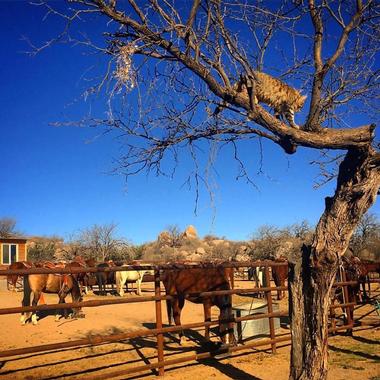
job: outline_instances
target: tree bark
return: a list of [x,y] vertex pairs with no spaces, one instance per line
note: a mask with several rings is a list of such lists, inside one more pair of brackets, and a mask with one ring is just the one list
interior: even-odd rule
[[330,293],[339,260],[347,248],[351,237],[360,219],[375,201],[380,185],[380,172],[377,165],[378,157],[371,147],[367,149],[349,149],[345,158],[339,168],[336,191],[333,198],[327,197],[325,210],[317,226],[313,241],[310,246],[304,246],[298,255],[290,259],[289,288],[289,307],[291,320],[292,340],[290,375],[290,380],[323,380],[327,378],[327,370],[328,348],[327,340],[328,330],[328,314],[330,303]]

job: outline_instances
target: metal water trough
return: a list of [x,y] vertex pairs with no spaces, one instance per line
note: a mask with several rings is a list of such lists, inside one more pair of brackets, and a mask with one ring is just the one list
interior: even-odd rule
[[[234,328],[234,332],[236,337],[239,342],[244,339],[267,335],[270,333],[270,329],[269,322],[268,318],[261,318],[263,319],[248,320],[235,323]],[[232,308],[233,313],[235,317],[243,317],[248,315],[263,314],[267,314],[268,310],[267,303],[262,301],[254,301],[251,303],[247,303],[236,305]],[[278,317],[273,318],[275,330],[280,328],[280,318]],[[273,302],[273,312],[279,311],[279,305]]]

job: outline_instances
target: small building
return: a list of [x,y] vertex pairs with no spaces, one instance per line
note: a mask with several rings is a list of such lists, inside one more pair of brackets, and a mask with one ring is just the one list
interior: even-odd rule
[[4,238],[0,237],[0,267],[5,267],[14,262],[19,261],[27,261],[27,249],[26,247],[27,239],[23,237],[10,237]]

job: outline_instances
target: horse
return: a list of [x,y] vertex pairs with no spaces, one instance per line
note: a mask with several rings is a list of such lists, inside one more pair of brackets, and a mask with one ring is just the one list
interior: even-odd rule
[[[99,289],[99,294],[102,295],[107,295],[106,286],[108,284],[112,284],[112,290],[115,282],[115,272],[105,272],[101,271],[103,272],[96,272],[95,277],[96,275],[96,279]],[[96,266],[98,268],[109,268],[115,266],[112,261],[108,261],[108,262],[101,263]]]
[[[24,296],[22,302],[22,306],[30,306],[31,300],[31,295],[33,294],[32,306],[35,307],[43,293],[50,293],[57,294],[59,298],[59,304],[64,303],[66,297],[70,292],[73,302],[78,302],[82,301],[82,298],[79,286],[77,280],[72,275],[66,274],[53,274],[32,274],[24,276]],[[35,326],[37,323],[37,316],[35,311],[31,312],[23,313],[21,315],[20,321],[23,325],[30,319]],[[73,317],[85,317],[80,308],[79,309],[73,309]],[[64,309],[64,315],[67,319],[67,309]],[[60,319],[57,311],[56,320]]]
[[[193,294],[204,292],[226,290],[231,290],[229,278],[230,274],[229,268],[216,267],[214,268],[200,268],[164,270],[161,277],[167,294],[175,298],[166,301],[168,320],[170,325],[174,316],[175,325],[180,326],[181,322],[180,318],[182,309],[185,302],[185,298],[194,303],[203,303],[204,311],[204,318],[205,322],[211,321],[211,306],[217,306],[220,311],[219,321],[230,319],[232,315],[232,298],[231,294],[202,297]],[[223,345],[235,342],[231,322],[220,323],[220,329],[219,331]],[[209,327],[205,326],[205,340],[210,341]],[[180,345],[184,344],[183,330],[179,330],[179,335]]]
[[[375,273],[380,274],[380,262],[364,262],[362,261],[360,265],[360,271],[359,282],[362,287],[363,293],[363,297],[362,301],[367,301],[369,300],[371,296],[370,279],[370,273]],[[368,295],[367,292],[366,285],[367,283],[368,289]]]
[[[117,293],[121,296],[124,296],[124,285],[128,282],[132,282],[130,281],[136,282],[136,291],[137,295],[141,295],[141,286],[143,278],[146,273],[154,275],[154,271],[146,269],[144,270],[132,270],[118,271],[115,273],[116,289]],[[123,264],[122,267],[129,268],[129,265]]]
[[[284,263],[284,265],[277,266],[273,266],[272,269],[272,276],[276,286],[277,287],[281,286],[281,287],[285,286],[285,281],[287,280],[288,276],[288,266],[286,258],[284,258],[280,257],[280,258],[274,260],[275,262],[280,263]],[[283,299],[285,291],[281,290],[277,290],[277,299],[279,300]]]
[[[264,267],[261,267],[258,266],[254,267],[249,267],[248,270],[248,278],[249,282],[251,280],[255,281],[256,287],[257,288],[262,288],[264,285],[265,270]],[[263,292],[259,292],[257,293],[259,298],[263,298],[264,296]]]
[[[337,272],[336,279],[339,282],[344,280],[343,274],[346,281],[356,281],[358,284],[351,284],[347,286],[347,292],[345,292],[343,288],[333,288],[331,295],[331,305],[334,305],[335,301],[339,301],[340,304],[351,303],[356,304],[360,296],[360,284],[359,280],[361,275],[361,260],[357,257],[354,256],[350,258],[342,257],[342,262]],[[354,318],[354,305],[351,305],[346,308],[342,307],[344,319],[346,325],[349,321],[353,322]],[[332,319],[333,327],[335,327],[335,308],[331,308],[330,313]],[[347,334],[352,336],[352,329],[348,329]]]
[[[17,286],[21,287],[22,285],[18,283],[18,278],[21,276],[16,274],[14,275],[7,275],[7,288],[8,290],[17,291]],[[10,270],[29,269],[36,265],[35,264],[31,262],[25,261],[18,261],[20,262],[15,262],[10,264],[8,268]]]
[[[89,277],[88,273],[84,272],[81,272],[77,273],[73,273],[72,275],[78,283],[81,291],[81,293],[87,294],[87,290],[89,282]],[[86,266],[85,262],[81,262],[77,260],[69,263],[65,265],[65,268],[69,269],[76,268],[85,268]]]

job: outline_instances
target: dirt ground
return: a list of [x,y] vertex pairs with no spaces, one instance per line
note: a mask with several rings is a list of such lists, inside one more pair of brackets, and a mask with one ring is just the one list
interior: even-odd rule
[[[148,371],[138,374],[115,377],[112,372],[157,362],[155,340],[152,336],[117,343],[57,350],[43,353],[36,353],[0,359],[0,379],[93,379],[100,374],[113,379],[152,379],[157,378],[154,372]],[[0,349],[4,350],[74,340],[99,334],[103,335],[154,327],[154,302],[149,302],[85,308],[85,319],[55,321],[53,313],[40,316],[38,325],[20,325],[18,314],[0,315]],[[165,378],[190,380],[203,379],[223,379],[284,380],[288,378],[289,368],[289,343],[280,345],[274,356],[267,347],[236,352],[233,356],[220,360],[210,359],[179,364],[165,369]],[[329,379],[334,380],[360,379],[365,380],[380,380],[380,327],[360,326],[355,329],[353,337],[337,336],[329,338]],[[165,337],[165,361],[184,355],[189,355],[199,351],[199,343],[204,330],[195,330],[189,333],[191,340],[188,347],[181,347],[170,337]],[[0,279],[0,308],[21,306],[22,294],[7,291],[4,286],[4,281]],[[187,302],[182,315],[182,323],[199,322],[203,320],[203,306]],[[373,306],[359,307],[355,312],[355,317],[362,316],[361,321],[369,323],[379,323],[380,319]],[[143,283],[143,296],[153,295],[152,283]],[[48,295],[44,298],[48,304],[57,302],[57,296]],[[234,305],[253,298],[235,296]],[[84,300],[103,298],[90,292]],[[289,332],[286,328],[286,320],[278,332],[284,334]],[[247,283],[237,281],[237,287],[247,287]],[[280,303],[280,309],[286,308],[287,300]],[[217,317],[217,308],[213,313],[213,319]],[[136,294],[128,294],[124,297],[132,297]],[[167,312],[163,312],[165,324]],[[116,297],[108,294],[107,299]],[[380,295],[378,287],[376,295]]]

